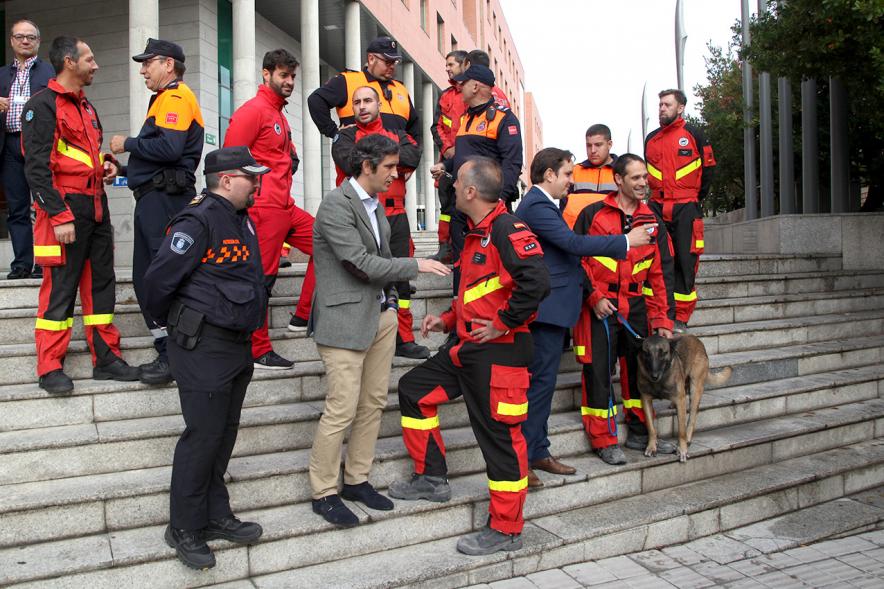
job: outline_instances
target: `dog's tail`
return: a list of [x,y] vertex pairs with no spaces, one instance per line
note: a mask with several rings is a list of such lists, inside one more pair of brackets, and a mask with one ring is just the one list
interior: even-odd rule
[[731,377],[733,372],[732,368],[728,366],[718,371],[708,373],[705,383],[707,386],[716,387],[724,385]]

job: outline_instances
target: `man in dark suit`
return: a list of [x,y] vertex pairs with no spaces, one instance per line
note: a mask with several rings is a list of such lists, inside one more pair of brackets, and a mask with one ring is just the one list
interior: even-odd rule
[[0,67],[0,152],[0,173],[2,177],[8,212],[7,224],[14,254],[8,279],[18,279],[42,276],[42,268],[33,268],[33,234],[30,211],[31,201],[30,191],[24,172],[24,159],[21,147],[21,117],[24,105],[32,95],[45,88],[55,74],[51,65],[37,57],[40,41],[40,32],[35,24],[28,20],[18,20],[12,26],[10,32],[10,42],[14,55],[12,63]]
[[534,348],[533,360],[529,370],[532,376],[528,396],[529,404],[528,417],[522,428],[528,448],[529,472],[529,487],[538,487],[544,485],[533,470],[542,470],[556,474],[574,474],[577,470],[560,462],[550,454],[547,426],[560,361],[567,329],[575,324],[579,315],[584,277],[580,262],[581,256],[602,256],[617,259],[625,259],[629,248],[649,243],[651,238],[645,227],[633,229],[628,235],[602,237],[574,234],[564,220],[557,201],[568,194],[573,172],[573,155],[568,151],[555,148],[546,148],[537,153],[531,165],[530,175],[533,186],[522,199],[515,214],[525,222],[538,238],[544,254],[544,262],[549,270],[551,287],[551,293],[540,305],[536,319],[530,325]]

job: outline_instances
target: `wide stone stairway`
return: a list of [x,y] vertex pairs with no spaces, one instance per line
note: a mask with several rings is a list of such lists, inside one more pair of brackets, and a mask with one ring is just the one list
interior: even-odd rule
[[[488,493],[482,460],[460,400],[441,410],[454,497],[446,504],[396,502],[394,512],[375,512],[350,503],[363,525],[342,532],[311,512],[307,465],[315,426],[323,405],[325,378],[313,341],[285,330],[303,276],[303,264],[282,272],[272,300],[272,334],[277,352],[298,361],[293,371],[257,371],[246,398],[240,433],[228,474],[233,507],[239,516],[261,522],[266,534],[251,548],[214,541],[218,565],[205,573],[184,568],[163,541],[173,447],[183,426],[175,388],[93,380],[79,318],[65,369],[77,383],[72,397],[51,398],[36,386],[33,330],[38,281],[1,282],[0,292],[0,585],[37,587],[185,587],[237,581],[240,587],[455,587],[684,542],[816,506],[831,519],[830,533],[841,533],[877,523],[879,510],[838,512],[836,499],[884,484],[884,271],[843,271],[840,256],[704,256],[698,288],[701,298],[691,328],[705,342],[713,367],[732,366],[735,373],[726,387],[706,391],[689,462],[680,465],[674,455],[650,459],[627,449],[628,466],[608,467],[590,453],[579,417],[579,368],[570,352],[565,352],[550,427],[552,450],[579,471],[571,477],[540,474],[546,486],[527,495],[523,551],[477,558],[460,555],[454,550],[457,537],[486,523]],[[372,482],[381,489],[412,471],[401,437],[396,388],[398,378],[417,362],[396,358]],[[134,365],[154,358],[127,276],[120,275],[115,322],[122,331],[125,358]],[[416,320],[447,307],[450,288],[445,280],[420,278],[412,307]],[[657,406],[661,436],[674,437],[673,411],[662,403]]]

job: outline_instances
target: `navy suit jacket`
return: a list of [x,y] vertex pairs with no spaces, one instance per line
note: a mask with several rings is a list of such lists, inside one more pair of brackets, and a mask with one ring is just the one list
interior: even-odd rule
[[559,208],[538,188],[532,187],[521,200],[515,215],[525,222],[538,238],[543,251],[543,258],[550,275],[551,293],[541,303],[535,321],[565,327],[572,327],[578,320],[582,298],[582,289],[585,275],[580,263],[582,256],[603,256],[618,259],[626,259],[627,241],[626,236],[599,236],[577,235],[567,225]]
[[[48,62],[44,61],[38,57],[34,62],[31,68],[29,81],[31,96],[33,96],[42,89],[46,88],[50,79],[55,77],[55,73],[53,68]],[[9,97],[12,85],[16,71],[11,64],[7,64],[0,67],[0,96],[5,97]],[[2,153],[6,131],[6,113],[0,113],[0,153]]]

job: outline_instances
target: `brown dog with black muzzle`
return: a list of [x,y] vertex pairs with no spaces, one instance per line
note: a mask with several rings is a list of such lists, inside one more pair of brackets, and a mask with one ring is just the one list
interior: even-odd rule
[[[644,454],[649,457],[657,455],[657,434],[654,424],[652,399],[669,399],[677,412],[679,441],[678,448],[679,462],[685,462],[688,457],[688,447],[692,438],[697,419],[700,401],[706,385],[720,386],[727,382],[732,374],[731,366],[710,374],[708,357],[704,345],[695,335],[683,334],[669,339],[656,335],[645,338],[639,355],[637,383],[645,416],[648,433],[648,444]],[[688,393],[691,398],[690,422],[687,422],[686,407]]]

